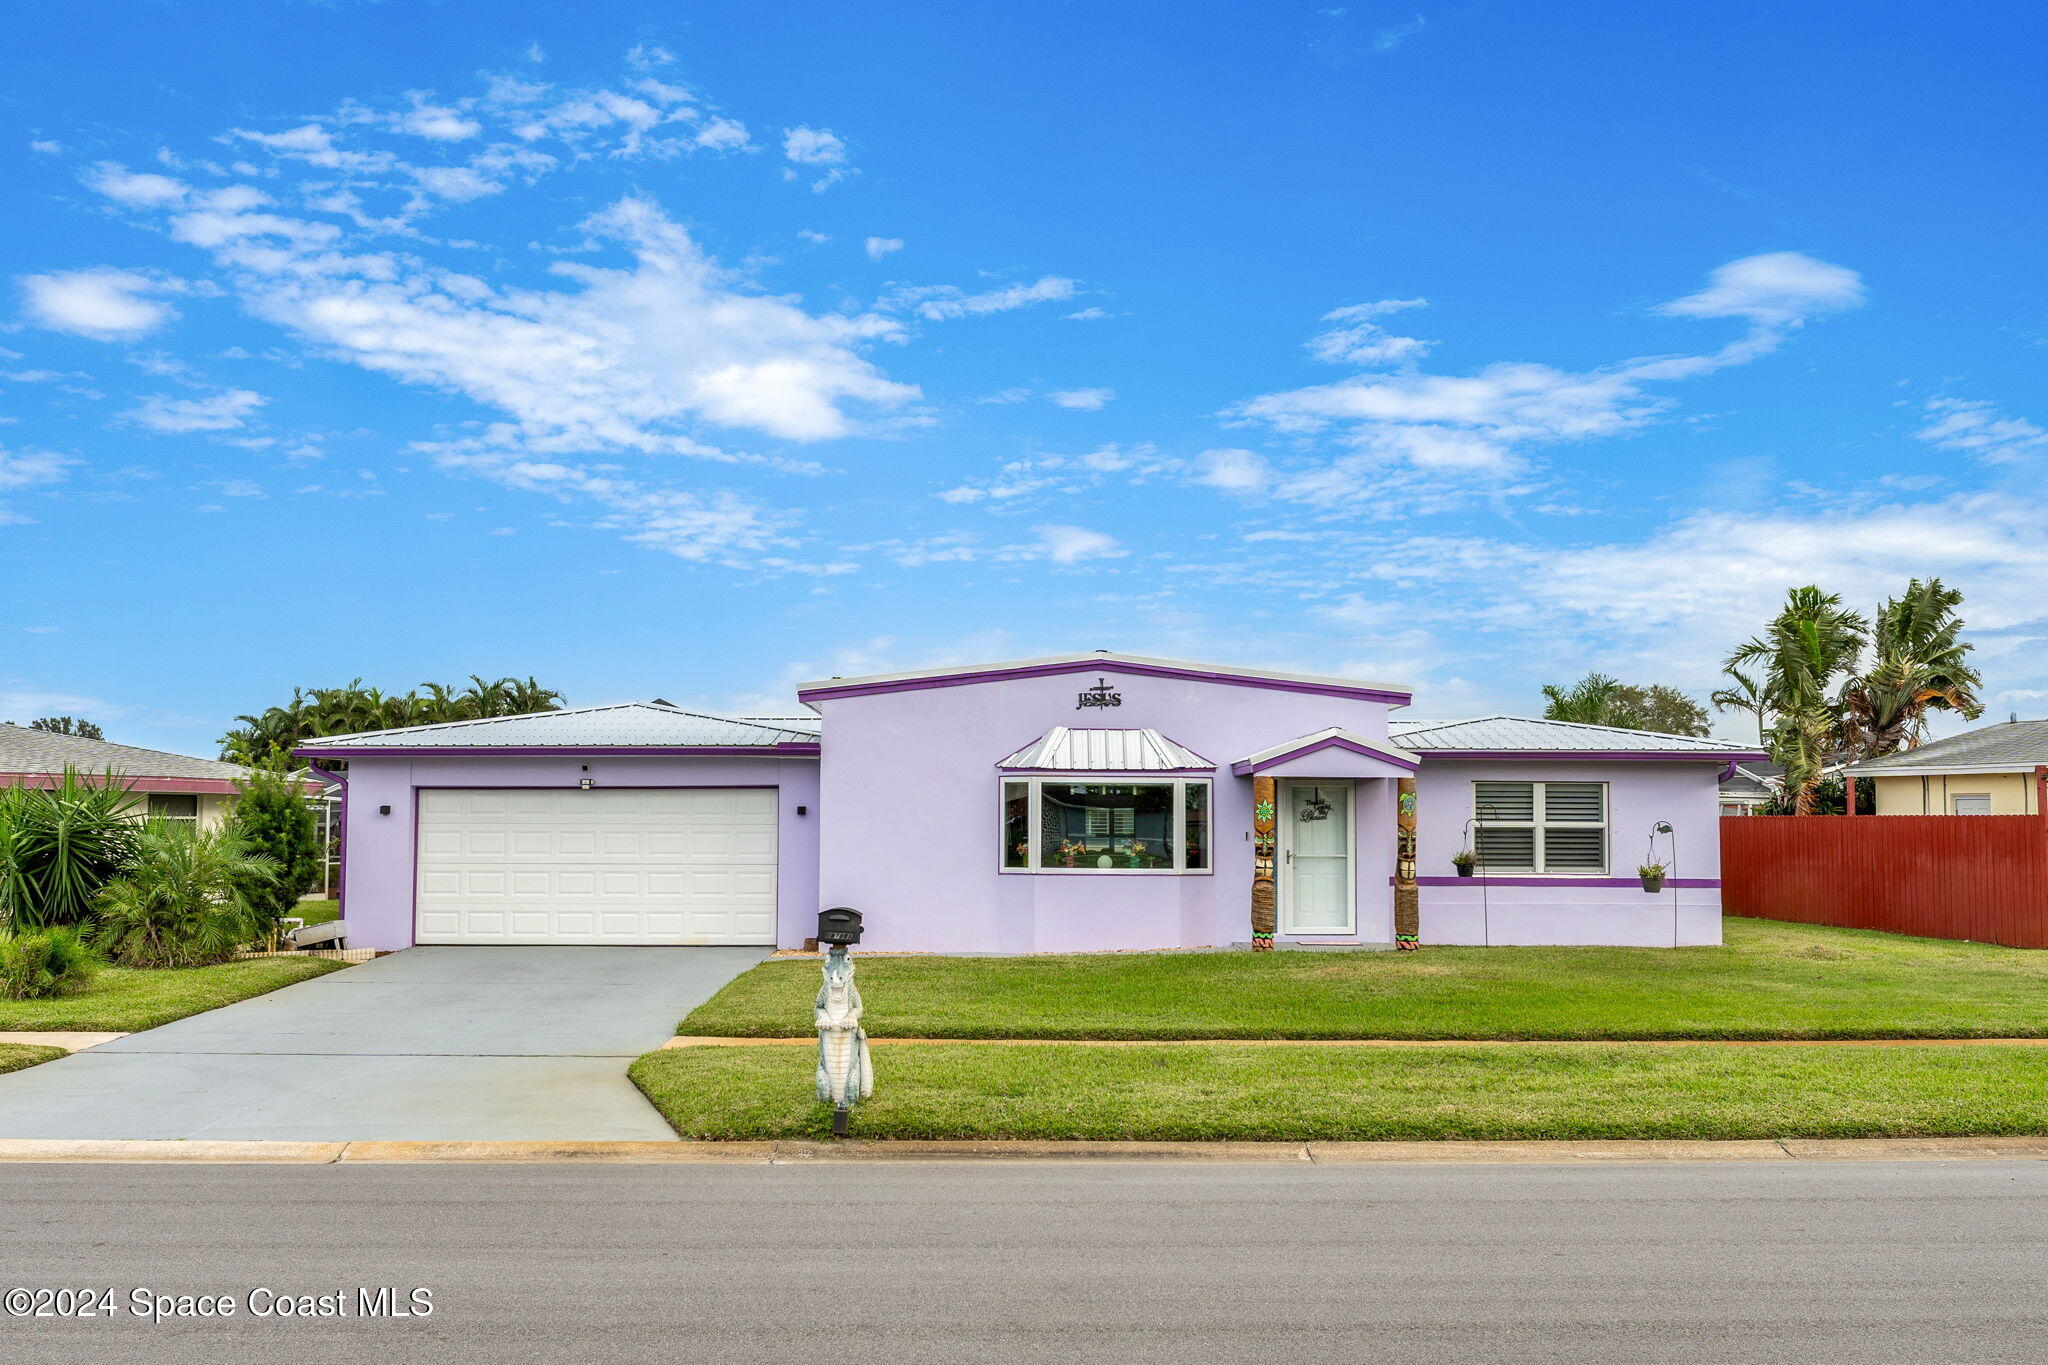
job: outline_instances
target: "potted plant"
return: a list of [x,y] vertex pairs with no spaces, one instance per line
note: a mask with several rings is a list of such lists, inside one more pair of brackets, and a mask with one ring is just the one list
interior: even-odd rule
[[1132,868],[1139,868],[1143,866],[1146,847],[1142,840],[1133,840],[1128,849],[1128,865]]
[[1647,862],[1638,866],[1638,872],[1643,890],[1647,893],[1655,894],[1661,891],[1666,877],[1667,865],[1661,862]]
[[1453,856],[1452,860],[1458,876],[1463,877],[1473,877],[1477,859],[1476,852],[1471,850],[1461,850]]

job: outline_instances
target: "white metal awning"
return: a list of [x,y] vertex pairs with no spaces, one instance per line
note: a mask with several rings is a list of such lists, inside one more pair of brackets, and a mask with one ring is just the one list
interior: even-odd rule
[[997,767],[1007,771],[1087,771],[1110,772],[1169,771],[1210,771],[1216,765],[1155,729],[1090,729],[1056,726],[1030,744],[999,761]]

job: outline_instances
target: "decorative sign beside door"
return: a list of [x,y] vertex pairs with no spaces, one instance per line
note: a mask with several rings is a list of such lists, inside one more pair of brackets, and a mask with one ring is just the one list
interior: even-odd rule
[[1110,687],[1105,678],[1099,678],[1098,684],[1079,692],[1076,710],[1099,708],[1117,707],[1121,705],[1121,694]]

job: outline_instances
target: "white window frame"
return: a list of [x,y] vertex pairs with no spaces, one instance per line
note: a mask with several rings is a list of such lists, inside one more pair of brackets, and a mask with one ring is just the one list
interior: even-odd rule
[[[1553,878],[1561,880],[1605,878],[1611,874],[1611,792],[1609,782],[1575,779],[1554,783],[1516,779],[1489,778],[1471,780],[1470,787],[1475,851],[1478,846],[1477,832],[1486,829],[1532,829],[1532,866],[1526,869],[1515,867],[1496,867],[1483,862],[1474,869],[1482,876],[1494,874]],[[1546,862],[1545,833],[1546,824],[1561,828],[1601,830],[1602,865],[1598,870],[1544,871]],[[1600,790],[1601,818],[1598,822],[1582,821],[1545,821],[1546,789],[1549,785],[1596,786]],[[1492,783],[1516,783],[1531,786],[1531,821],[1491,819],[1482,816],[1477,790],[1481,781]]]
[[[1992,795],[1987,792],[1959,792],[1950,794],[1950,813],[1957,816],[1970,815],[1990,815],[1993,811]],[[1964,811],[1958,808],[1959,803],[1964,801],[1983,802],[1983,810]]]
[[[162,820],[172,823],[197,826],[204,809],[203,799],[195,793],[148,793],[149,800],[145,802],[145,818]],[[153,808],[158,797],[175,797],[177,796],[189,796],[193,803],[193,813],[189,815],[175,815],[159,812]]]
[[[998,872],[1009,875],[1158,876],[1203,876],[1213,874],[1217,840],[1213,785],[1209,778],[1156,774],[1127,774],[1073,772],[1003,773],[997,783],[996,819]],[[1072,867],[1042,865],[1041,830],[1037,822],[1043,784],[1063,785],[1164,786],[1171,788],[1173,866],[1150,868],[1080,866]],[[1015,784],[1026,784],[1030,823],[1025,867],[1007,866],[1008,842],[1005,811],[1006,789]],[[1208,789],[1203,800],[1210,820],[1206,867],[1186,867],[1187,844],[1186,840],[1187,788],[1197,786]]]

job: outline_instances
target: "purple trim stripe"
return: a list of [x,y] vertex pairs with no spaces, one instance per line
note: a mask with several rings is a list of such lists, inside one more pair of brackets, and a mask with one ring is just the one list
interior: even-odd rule
[[1082,780],[1106,777],[1142,780],[1148,775],[1169,774],[1214,774],[1214,766],[1149,769],[1079,769],[1009,766],[998,765],[998,772],[1007,773],[1058,776],[1073,776]]
[[1069,661],[1023,667],[963,671],[915,678],[866,683],[827,684],[799,690],[798,700],[805,703],[887,693],[923,690],[1036,677],[1092,672],[1105,675],[1110,672],[1150,677],[1190,680],[1381,702],[1393,706],[1406,706],[1412,701],[1412,694],[1378,688],[1219,673],[1128,662],[1112,658]]
[[346,760],[358,757],[517,756],[687,756],[818,757],[822,750],[819,742],[782,742],[774,745],[734,746],[362,746],[327,748],[309,746],[293,749],[294,756]]
[[[1466,885],[1479,885],[1521,887],[1551,887],[1640,888],[1640,878],[1595,878],[1518,876],[1424,876],[1416,878],[1419,885],[1428,887]],[[1703,889],[1719,888],[1722,884],[1719,878],[1667,878],[1664,884],[1666,888]]]
[[1329,748],[1336,748],[1379,760],[1412,773],[1420,769],[1417,762],[1384,752],[1367,745],[1336,736],[1330,736],[1255,762],[1241,760],[1232,764],[1232,773],[1237,776],[1254,775],[1295,759]]
[[1615,751],[1457,750],[1421,748],[1414,751],[1420,759],[1589,761],[1598,762],[1627,761],[1670,761],[1691,760],[1724,763],[1763,760],[1768,755],[1753,751],[1732,751],[1630,750]]

